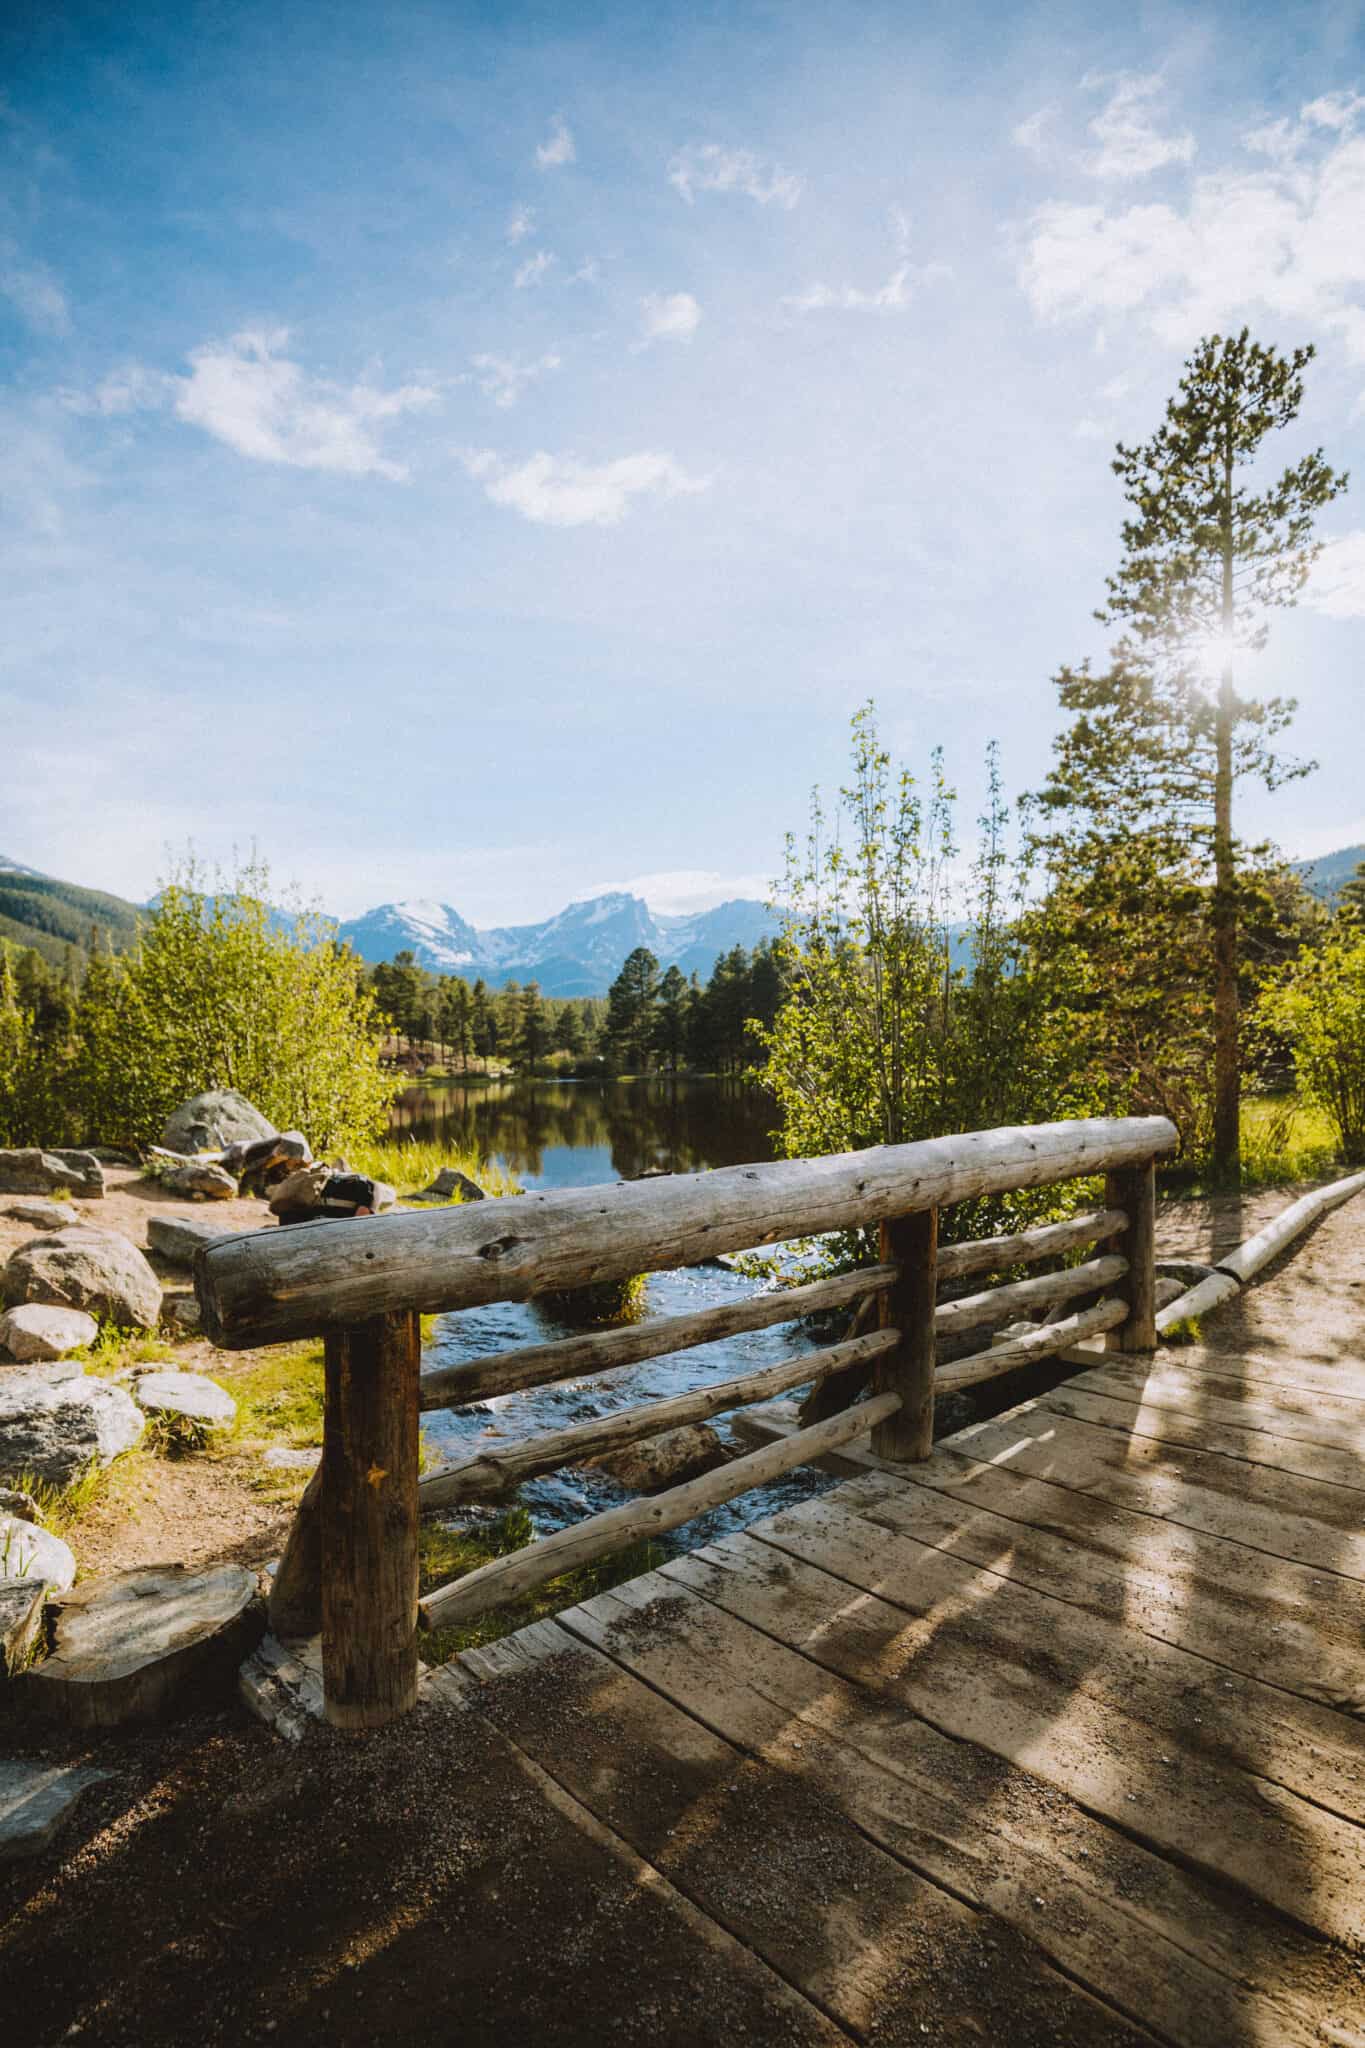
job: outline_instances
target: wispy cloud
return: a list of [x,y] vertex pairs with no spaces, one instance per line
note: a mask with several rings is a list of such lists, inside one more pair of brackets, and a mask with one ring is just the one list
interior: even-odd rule
[[[825,311],[894,313],[907,309],[920,286],[951,276],[951,267],[938,261],[917,268],[903,259],[882,285],[867,288],[850,285],[834,286],[822,281],[813,283],[803,291],[785,296],[780,303],[798,313]],[[898,252],[905,259],[908,250],[911,223],[903,208],[892,207],[888,219]]]
[[473,367],[479,374],[479,389],[500,408],[509,409],[516,404],[526,386],[544,375],[561,367],[561,359],[557,354],[547,353],[534,362],[521,362],[484,353],[473,358]]
[[690,205],[698,192],[737,192],[765,206],[773,203],[789,210],[799,202],[804,184],[803,178],[766,162],[749,149],[732,149],[712,143],[689,145],[674,156],[669,165],[668,180]]
[[0,295],[9,300],[31,331],[50,337],[62,337],[70,333],[72,324],[69,306],[64,290],[53,273],[45,264],[23,261],[13,243],[0,240]]
[[561,167],[576,161],[576,146],[572,134],[563,118],[556,117],[548,137],[535,151],[535,162],[538,168],[545,170]]
[[1111,78],[1096,75],[1082,84],[1097,89],[1112,84],[1112,93],[1100,113],[1089,124],[1089,132],[1099,146],[1085,158],[1085,167],[1098,178],[1120,180],[1144,177],[1170,164],[1187,163],[1194,158],[1196,146],[1192,133],[1163,133],[1155,119],[1165,84],[1160,74],[1141,75],[1128,73]]
[[641,327],[644,345],[656,340],[691,341],[700,323],[702,310],[696,298],[688,292],[669,294],[648,294],[640,300]]
[[156,409],[173,402],[180,380],[169,374],[152,370],[138,363],[129,363],[107,374],[92,392],[84,392],[74,389],[64,389],[59,394],[61,402],[67,410],[80,414],[114,417],[139,411]]
[[521,206],[515,209],[509,220],[506,232],[507,242],[514,244],[519,243],[533,232],[535,220],[534,210],[527,206]]
[[516,289],[526,289],[540,284],[557,260],[553,254],[544,250],[538,250],[517,269],[513,281]]
[[641,451],[598,466],[541,451],[519,464],[510,464],[492,450],[463,450],[459,455],[468,474],[482,484],[488,498],[495,504],[515,510],[534,523],[565,527],[619,525],[637,498],[692,495],[709,489],[711,478],[688,475],[669,454]]
[[1329,617],[1340,619],[1365,619],[1365,530],[1355,530],[1328,543],[1314,567],[1302,598],[1304,605]]

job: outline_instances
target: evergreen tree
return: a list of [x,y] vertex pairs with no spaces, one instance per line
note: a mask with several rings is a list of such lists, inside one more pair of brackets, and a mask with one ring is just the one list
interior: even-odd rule
[[1119,446],[1113,466],[1132,510],[1122,529],[1124,554],[1099,619],[1122,628],[1110,666],[1101,674],[1066,668],[1057,679],[1062,705],[1074,717],[1058,743],[1042,802],[1055,827],[1048,853],[1083,904],[1088,883],[1111,909],[1116,892],[1104,871],[1129,869],[1118,890],[1129,901],[1165,902],[1167,929],[1174,929],[1183,895],[1187,913],[1203,902],[1212,941],[1208,999],[1212,1030],[1212,1143],[1215,1174],[1231,1184],[1240,1172],[1239,924],[1244,908],[1233,819],[1234,784],[1250,775],[1272,790],[1306,768],[1277,756],[1272,743],[1293,717],[1293,699],[1250,699],[1237,691],[1238,656],[1264,645],[1269,611],[1295,602],[1320,546],[1312,537],[1314,514],[1347,486],[1315,450],[1259,492],[1238,479],[1270,434],[1297,418],[1311,346],[1286,356],[1252,341],[1245,329],[1237,337],[1205,339],[1195,350],[1156,434],[1142,446]]
[[517,1049],[520,1064],[532,1070],[545,1056],[549,1046],[549,1025],[538,982],[533,981],[521,992]]
[[628,1069],[647,1070],[653,1039],[655,1003],[659,985],[659,964],[651,950],[638,946],[631,952],[609,991],[606,1030],[607,1041],[614,1056]]
[[686,1058],[688,989],[686,980],[677,965],[670,965],[661,980],[654,1030],[654,1045],[662,1063],[670,1073],[675,1073]]
[[481,977],[475,981],[471,993],[471,1029],[474,1051],[479,1058],[489,1060],[497,1057],[500,1043],[497,1013],[485,981]]
[[1365,926],[1365,860],[1357,865],[1353,875],[1342,887],[1339,893],[1337,907],[1338,915],[1346,922]]
[[580,1005],[572,999],[567,999],[559,1007],[553,1029],[554,1046],[573,1057],[582,1056],[586,1046],[586,1037]]

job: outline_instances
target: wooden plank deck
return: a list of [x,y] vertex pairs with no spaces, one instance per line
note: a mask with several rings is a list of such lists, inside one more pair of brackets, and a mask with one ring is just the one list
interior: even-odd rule
[[[1048,1395],[941,1442],[927,1463],[892,1469],[862,1450],[844,1454],[836,1489],[446,1667],[430,1691],[492,1727],[595,1840],[606,1840],[693,1916],[699,1975],[736,1965],[768,1975],[790,2018],[791,2036],[877,2043],[1173,2043],[1189,2048],[1365,2043],[1365,1366],[1343,1359],[1297,1378],[1276,1361],[1163,1353],[1153,1362],[1111,1356]],[[647,2009],[651,1958],[641,1954],[635,1997]]]

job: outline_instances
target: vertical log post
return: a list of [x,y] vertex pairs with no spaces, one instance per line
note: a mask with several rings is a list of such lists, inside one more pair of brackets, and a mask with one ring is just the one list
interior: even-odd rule
[[900,1263],[901,1279],[880,1297],[880,1326],[900,1331],[900,1345],[877,1362],[875,1391],[900,1394],[902,1407],[877,1426],[872,1435],[872,1448],[878,1456],[897,1461],[920,1461],[931,1455],[933,1437],[937,1242],[937,1208],[933,1208],[882,1223],[880,1230],[880,1259]]
[[1128,1259],[1129,1271],[1113,1291],[1125,1297],[1130,1311],[1125,1322],[1107,1333],[1106,1349],[1125,1352],[1152,1352],[1157,1345],[1155,1270],[1155,1161],[1149,1159],[1145,1164],[1111,1173],[1106,1178],[1106,1206],[1123,1209],[1129,1219],[1128,1226],[1112,1239],[1112,1249]]
[[412,1708],[417,1696],[418,1488],[420,1326],[416,1311],[400,1310],[380,1314],[331,1333],[325,1338],[325,1415],[321,1489],[323,1674],[326,1715],[332,1725],[352,1732],[379,1726]]

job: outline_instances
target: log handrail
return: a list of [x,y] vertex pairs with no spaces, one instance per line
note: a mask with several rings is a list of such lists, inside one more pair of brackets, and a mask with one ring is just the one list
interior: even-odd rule
[[[425,1595],[419,1613],[428,1624],[466,1618],[626,1545],[666,1530],[872,1430],[879,1454],[912,1461],[930,1454],[935,1390],[969,1386],[1097,1334],[1130,1351],[1154,1345],[1153,1160],[1177,1141],[1164,1117],[1059,1122],[601,1188],[506,1198],[490,1205],[315,1224],[216,1240],[198,1253],[195,1278],[205,1330],[225,1348],[239,1349],[321,1333],[325,1337],[326,1417],[323,1465],[304,1497],[271,1598],[272,1619],[281,1630],[322,1619],[326,1712],[343,1729],[379,1726],[416,1698],[417,1532],[419,1508],[492,1495],[544,1471],[819,1380],[845,1405],[806,1428],[666,1492],[601,1513]],[[831,1230],[879,1229],[880,1264],[687,1315],[498,1354],[417,1377],[418,1316],[602,1283]],[[418,1412],[599,1372],[842,1306],[877,1303],[880,1329],[730,1379],[473,1455],[418,1479]],[[949,1203],[1104,1174],[1105,1207],[1002,1237],[937,1249],[939,1209]],[[953,1364],[935,1365],[936,1340],[1041,1308],[1052,1320]],[[1092,1245],[1094,1258],[940,1303],[937,1286],[979,1272],[1005,1273]],[[1058,1316],[1078,1295],[1094,1303]]]

